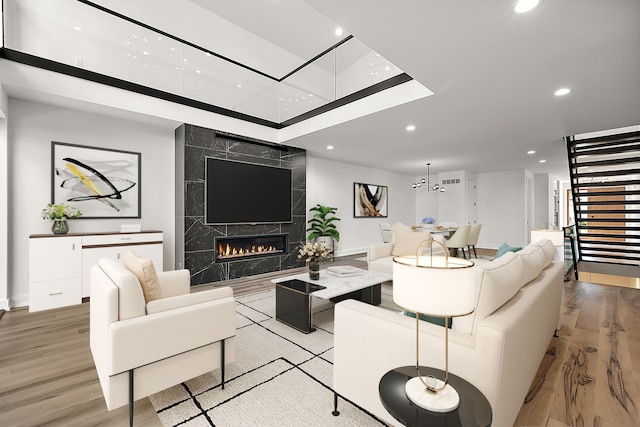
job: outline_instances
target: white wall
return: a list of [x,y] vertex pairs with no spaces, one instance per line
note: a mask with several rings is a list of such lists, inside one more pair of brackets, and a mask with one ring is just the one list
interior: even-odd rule
[[430,217],[435,219],[437,224],[441,219],[439,216],[439,207],[440,191],[427,191],[426,185],[417,189],[411,189],[415,192],[416,202],[416,208],[415,219],[413,224],[417,225],[421,224],[422,219],[426,217]]
[[[413,224],[415,220],[416,206],[415,190],[411,188],[412,177],[391,172],[307,156],[307,208],[320,204],[337,208],[337,216],[341,219],[337,224],[338,230],[341,234],[341,238],[336,247],[336,255],[339,256],[366,252],[369,245],[382,242],[379,224],[383,222],[402,222],[406,224]],[[354,218],[354,201],[353,186],[355,182],[388,186],[388,218]],[[312,217],[308,213],[307,220]]]
[[444,222],[454,222],[459,226],[464,225],[469,223],[468,213],[467,180],[469,174],[465,171],[451,171],[447,172],[443,172],[438,175],[438,183],[445,188],[445,192],[439,193],[439,209],[437,223]]
[[506,243],[513,246],[526,246],[527,227],[525,216],[525,170],[512,170],[477,174],[478,223],[483,224],[477,247],[484,248],[497,249],[501,244]]
[[141,182],[142,194],[141,219],[83,219],[70,221],[71,232],[91,232],[118,231],[121,223],[141,222],[143,229],[155,229],[164,231],[164,265],[166,270],[173,269],[174,261],[175,184],[174,139],[173,129],[165,128],[27,101],[10,99],[9,104],[10,119],[8,123],[9,158],[9,252],[8,256],[9,272],[9,295],[12,306],[28,305],[28,239],[31,234],[51,233],[51,221],[41,219],[40,212],[50,200],[51,190],[51,141],[125,150],[142,153]]
[[549,174],[534,174],[535,190],[534,216],[532,228],[551,228],[554,223],[554,181]]
[[8,288],[8,250],[9,210],[8,206],[9,178],[9,168],[8,129],[7,119],[8,113],[8,96],[0,84],[0,218],[5,218],[0,227],[0,309],[9,309]]

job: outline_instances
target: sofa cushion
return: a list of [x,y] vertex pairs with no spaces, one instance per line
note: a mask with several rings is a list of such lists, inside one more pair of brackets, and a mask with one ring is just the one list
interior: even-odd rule
[[523,284],[525,284],[536,278],[544,268],[549,264],[545,262],[545,252],[538,245],[530,244],[518,252],[523,261],[522,278]]
[[144,258],[131,251],[127,251],[124,256],[124,266],[135,275],[138,279],[142,288],[145,300],[147,303],[154,300],[161,299],[162,295],[158,277],[153,263],[150,259]]
[[482,287],[477,306],[475,322],[476,324],[495,311],[514,296],[525,283],[522,279],[523,260],[517,253],[509,252],[493,262],[481,266],[484,270]]
[[524,284],[521,278],[521,271],[523,267],[522,257],[513,252],[507,252],[501,257],[491,262],[472,267],[475,271],[475,295],[477,299],[476,310],[470,315],[456,318],[452,329],[471,335],[475,329],[476,325],[512,298]]
[[110,258],[100,258],[98,262],[99,267],[118,289],[118,320],[123,320],[146,315],[144,294],[141,286],[136,276],[121,264],[115,260]]
[[555,248],[552,241],[548,239],[543,239],[538,242],[534,243],[536,245],[540,247],[543,251],[545,255],[545,266],[549,265],[554,259],[555,255]]
[[392,251],[392,256],[398,256],[415,255],[419,244],[422,242],[431,238],[431,233],[425,232],[402,231],[395,233],[394,244]]
[[507,243],[503,243],[498,249],[496,253],[495,258],[498,258],[508,252],[514,252],[518,251],[522,249],[522,247],[517,247],[508,245]]

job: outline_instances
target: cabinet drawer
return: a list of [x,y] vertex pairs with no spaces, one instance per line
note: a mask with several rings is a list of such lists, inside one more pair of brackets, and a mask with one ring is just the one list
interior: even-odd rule
[[162,242],[163,238],[163,233],[122,233],[118,234],[82,236],[82,243],[83,247],[94,246],[125,245],[134,243],[157,242]]
[[81,278],[75,279],[66,279],[32,283],[30,286],[30,292],[29,311],[31,312],[44,310],[78,304],[82,303],[81,292]]

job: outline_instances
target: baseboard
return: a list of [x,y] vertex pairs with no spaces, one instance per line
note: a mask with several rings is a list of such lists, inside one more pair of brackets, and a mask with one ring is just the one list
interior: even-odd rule
[[15,297],[11,297],[8,302],[8,308],[6,309],[22,307],[27,307],[29,304],[29,295],[23,295]]

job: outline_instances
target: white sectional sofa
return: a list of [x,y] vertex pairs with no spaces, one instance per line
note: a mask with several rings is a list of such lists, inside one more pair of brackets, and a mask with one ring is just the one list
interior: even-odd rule
[[[489,400],[493,413],[493,427],[511,427],[514,422],[558,324],[563,286],[563,263],[553,260],[554,248],[550,241],[545,240],[526,247],[518,252],[510,252],[493,261],[473,266],[475,277],[476,309],[472,315],[454,319],[449,336],[449,371],[474,384]],[[391,425],[401,426],[385,409],[380,402],[378,387],[381,377],[387,372],[399,366],[415,365],[415,319],[394,311],[348,299],[335,306],[334,388],[337,394],[352,401]],[[420,332],[420,364],[444,369],[444,327],[421,321]]]
[[[409,255],[415,255],[418,245],[431,237],[446,247],[446,240],[443,235],[437,234],[433,234],[427,231],[421,231],[415,232],[410,230],[408,231],[398,231],[393,233],[392,242],[372,245],[368,249],[367,256],[368,270],[375,271],[391,275],[393,271],[393,258],[396,256]],[[434,254],[443,252],[439,247],[434,247]]]

